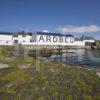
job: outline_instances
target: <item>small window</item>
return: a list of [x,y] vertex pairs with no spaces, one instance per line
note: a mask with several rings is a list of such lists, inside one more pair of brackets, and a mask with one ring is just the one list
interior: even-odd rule
[[14,43],[18,43],[18,40],[14,40]]
[[26,34],[21,35],[24,37],[26,37]]
[[30,42],[34,42],[31,38],[30,41]]
[[6,41],[6,43],[9,43],[9,41]]
[[13,37],[18,37],[18,34],[13,34]]

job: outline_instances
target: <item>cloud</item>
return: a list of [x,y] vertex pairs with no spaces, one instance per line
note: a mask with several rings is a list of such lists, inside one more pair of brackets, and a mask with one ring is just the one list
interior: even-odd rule
[[50,32],[47,30],[42,30],[42,32]]
[[77,32],[81,33],[88,32],[88,33],[95,32],[100,32],[100,26],[96,25],[92,25],[84,26],[76,26],[68,25],[66,26],[59,27],[56,29],[60,32],[75,32],[79,33]]

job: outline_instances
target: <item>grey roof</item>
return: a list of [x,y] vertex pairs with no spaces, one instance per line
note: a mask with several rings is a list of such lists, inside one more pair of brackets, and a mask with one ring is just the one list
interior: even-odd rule
[[95,40],[95,38],[94,37],[86,36],[83,35],[80,39],[83,40]]
[[58,36],[63,36],[70,37],[74,37],[74,36],[70,34],[66,34],[56,33],[47,32],[49,33],[45,32],[36,32],[37,35],[45,35]]
[[95,40],[94,37],[89,37],[85,36],[84,39],[85,40]]
[[13,36],[22,35],[31,35],[32,37],[32,34],[41,35],[47,35],[56,36],[60,36],[71,37],[75,37],[73,35],[69,34],[54,33],[48,32],[49,33],[45,32],[27,32],[21,31],[23,32],[0,32],[0,34],[7,35],[15,35]]
[[79,38],[75,38],[75,41],[83,41]]
[[0,35],[12,35],[14,33],[12,32],[0,32]]
[[23,32],[0,32],[0,34],[7,35],[24,35],[29,33],[30,32],[26,32],[22,31]]

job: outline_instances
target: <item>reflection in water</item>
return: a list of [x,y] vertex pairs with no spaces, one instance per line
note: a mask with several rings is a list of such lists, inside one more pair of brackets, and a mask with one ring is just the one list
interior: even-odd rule
[[67,64],[78,64],[92,66],[100,66],[100,51],[95,50],[91,50],[79,49],[71,49],[67,50],[69,52],[66,53],[62,53],[62,55],[54,55],[48,58],[50,61],[61,61]]
[[88,49],[87,54],[89,59],[93,62],[97,64],[99,64],[100,62],[100,51],[94,50],[89,51]]

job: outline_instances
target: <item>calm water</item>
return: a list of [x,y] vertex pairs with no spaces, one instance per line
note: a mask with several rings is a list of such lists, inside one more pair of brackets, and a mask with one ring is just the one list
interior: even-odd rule
[[69,51],[67,53],[63,53],[60,55],[53,55],[47,59],[51,60],[49,61],[61,61],[67,64],[78,64],[87,66],[91,67],[95,67],[94,66],[99,68],[100,64],[100,51],[98,50],[92,50],[78,49],[70,49],[66,50]]

